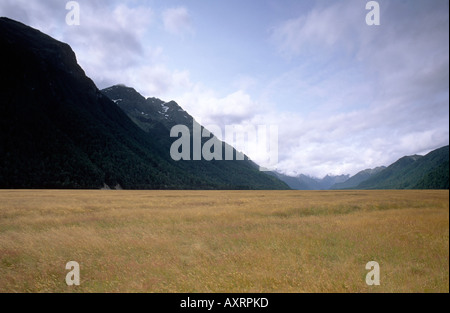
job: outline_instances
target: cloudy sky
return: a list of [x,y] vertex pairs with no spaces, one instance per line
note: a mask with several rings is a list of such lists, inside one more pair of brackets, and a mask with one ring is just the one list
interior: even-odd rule
[[[327,174],[354,174],[360,170],[392,163],[404,155],[423,154],[449,143],[449,0],[379,0],[381,25],[366,25],[366,0],[245,0],[153,0],[143,1],[79,0],[81,25],[67,25],[66,0],[1,0],[0,15],[21,21],[71,45],[81,66],[101,89],[119,83],[133,87],[144,96],[176,101],[202,124],[253,126],[260,125],[277,125],[279,136],[277,169],[288,174],[301,173],[321,177]],[[255,148],[247,153],[256,161],[263,162],[264,156]]]

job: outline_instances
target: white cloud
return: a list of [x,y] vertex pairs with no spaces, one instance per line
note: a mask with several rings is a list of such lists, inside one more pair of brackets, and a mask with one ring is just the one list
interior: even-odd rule
[[123,4],[121,4],[114,8],[113,12],[113,16],[116,23],[123,29],[132,29],[135,34],[141,36],[145,33],[149,26],[154,20],[154,14],[152,9],[148,7],[138,7],[130,8]]
[[[148,44],[148,34],[157,27],[157,19],[152,8],[145,6],[131,6],[127,1],[119,4],[96,0],[79,0],[80,6],[80,26],[69,26],[65,24],[65,16],[68,12],[65,8],[65,3],[57,0],[44,1],[28,0],[7,0],[0,4],[1,13],[21,21],[71,45],[76,54],[79,63],[89,77],[91,77],[99,88],[104,88],[120,82],[133,87],[146,96],[157,96],[162,97],[177,90],[190,87],[189,74],[187,70],[170,69],[166,64],[163,48],[156,43]],[[177,10],[168,15],[174,19],[181,18],[179,23],[187,21],[183,10]],[[174,20],[172,26],[182,26]]]
[[[179,89],[184,90],[190,88],[192,84],[190,80],[189,73],[188,71],[172,71],[163,65],[150,65],[148,66],[142,66],[134,68],[131,68],[120,74],[128,78],[127,80],[127,84],[132,87],[145,96],[156,95],[164,95],[169,92],[174,92]],[[120,76],[115,79],[119,80]]]
[[172,34],[179,35],[191,34],[195,31],[187,8],[183,7],[179,7],[175,8],[166,9],[162,14],[163,22],[164,27],[166,31]]
[[366,12],[361,1],[326,2],[307,12],[302,12],[298,17],[284,21],[271,30],[271,40],[279,54],[296,66],[273,79],[264,92],[266,101],[276,101],[277,97],[287,94],[282,100],[291,102],[289,107],[282,108],[287,112],[297,105],[296,114],[280,115],[280,125],[289,125],[289,132],[280,131],[280,146],[283,150],[280,154],[280,168],[289,173],[297,172],[322,176],[328,173],[354,173],[359,170],[380,165],[387,165],[406,154],[422,153],[447,144],[449,139],[448,75],[448,12],[441,7],[449,4],[438,0],[440,6],[434,1],[412,6],[404,3],[380,0],[382,23],[378,28],[365,25],[364,19]]
[[198,120],[206,124],[215,124],[220,126],[244,123],[260,112],[263,108],[260,104],[251,98],[251,96],[242,90],[237,90],[224,96],[217,95],[215,91],[206,87],[198,82],[189,91],[184,93],[175,99],[180,104],[193,116]]
[[[322,177],[328,174],[353,174],[364,169],[384,165],[388,165],[404,155],[418,153],[424,153],[448,143],[449,130],[440,122],[433,127],[428,126],[411,131],[408,123],[398,123],[394,128],[389,124],[382,123],[383,119],[393,113],[387,106],[383,108],[367,108],[363,110],[311,119],[294,113],[283,113],[272,111],[255,116],[247,122],[255,125],[264,124],[277,124],[279,128],[279,163],[277,167],[281,172],[293,175],[302,173]],[[402,120],[401,113],[393,122]],[[256,151],[249,151],[250,156],[257,155]],[[375,119],[368,118],[377,114]]]
[[315,54],[318,48],[327,49],[341,47],[348,49],[353,48],[353,43],[359,31],[364,25],[365,9],[365,4],[360,1],[338,1],[331,4],[328,2],[318,3],[317,7],[313,9],[305,14],[300,14],[297,18],[293,18],[285,21],[276,26],[271,29],[271,39],[276,46],[280,53],[289,58],[301,54]]
[[234,87],[240,90],[246,90],[251,89],[251,88],[256,86],[258,82],[257,81],[255,78],[249,75],[238,75],[232,83],[233,87]]
[[155,46],[147,46],[142,43],[146,32],[151,26],[154,21],[154,15],[151,8],[143,7],[130,8],[123,4],[117,6],[107,5],[100,7],[94,3],[84,1],[81,5],[80,27],[64,27],[63,40],[69,43],[75,51],[80,64],[100,88],[120,82],[127,84],[135,77],[129,73],[143,66],[153,65],[158,59],[161,54],[162,48]]
[[[279,169],[288,173],[301,173],[315,175],[353,173],[366,168],[389,164],[405,154],[423,153],[448,143],[449,133],[448,85],[449,81],[448,0],[406,2],[381,0],[381,26],[370,27],[365,24],[365,1],[355,0],[314,2],[311,10],[299,12],[270,29],[270,41],[280,57],[270,66],[280,71],[263,69],[222,79],[229,82],[226,94],[210,88],[215,82],[202,81],[197,69],[172,68],[163,46],[163,40],[153,40],[156,32],[160,31],[176,40],[180,37],[195,34],[191,13],[186,7],[164,9],[144,6],[135,1],[118,3],[95,0],[79,0],[81,7],[81,26],[70,27],[65,24],[65,2],[57,0],[1,0],[0,14],[19,20],[70,44],[76,53],[79,63],[101,89],[120,82],[133,87],[145,96],[156,96],[166,100],[173,98],[185,109],[204,124],[231,125],[263,125],[277,124],[279,128]],[[253,147],[249,154],[256,159],[261,155],[261,147]],[[218,58],[229,57],[218,52]],[[254,18],[265,18],[255,13]]]

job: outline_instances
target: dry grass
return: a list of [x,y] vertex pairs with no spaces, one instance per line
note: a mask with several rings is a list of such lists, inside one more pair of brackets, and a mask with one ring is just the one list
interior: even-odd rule
[[[0,190],[0,292],[449,292],[449,191],[444,191],[143,191],[60,191]],[[68,287],[65,282],[66,273],[65,264],[71,260],[77,261],[81,268],[81,285]],[[365,264],[372,260],[378,261],[381,269],[381,286],[367,286]]]

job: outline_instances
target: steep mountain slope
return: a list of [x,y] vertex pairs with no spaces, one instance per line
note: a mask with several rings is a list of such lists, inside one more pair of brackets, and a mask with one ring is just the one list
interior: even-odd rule
[[377,174],[358,185],[355,189],[412,189],[416,188],[427,189],[431,188],[436,189],[448,189],[449,179],[448,165],[449,159],[449,146],[445,146],[430,152],[424,156],[407,156],[403,157]]
[[[146,98],[139,94],[135,89],[121,85],[117,85],[103,89],[101,92],[114,102],[143,130],[150,133],[159,132],[158,140],[160,145],[166,147],[165,151],[169,152],[170,147],[176,138],[170,138],[170,132],[171,128],[176,125],[185,125],[189,130],[191,135],[194,136],[194,127],[196,127],[201,133],[205,128],[196,122],[194,118],[174,101],[165,102],[157,98]],[[221,161],[214,160],[210,161],[201,160],[195,161],[180,161],[176,164],[179,168],[196,173],[201,173],[208,169],[211,173],[215,173],[222,177],[226,177],[239,188],[247,189],[245,181],[241,179],[244,174],[246,178],[253,180],[253,184],[259,188],[266,188],[262,185],[272,183],[277,188],[285,189],[289,187],[281,181],[261,172],[255,172],[259,167],[250,160],[243,154],[244,160],[225,161],[225,148],[231,149],[235,160],[238,152],[232,147],[211,134],[211,137],[199,137],[201,146],[213,138],[221,145],[222,154]],[[192,148],[190,152],[190,159],[193,160],[193,139],[191,138]]]
[[380,166],[382,167],[377,167],[373,169],[367,169],[359,172],[351,177],[347,180],[343,182],[339,183],[337,183],[331,186],[330,189],[347,189],[354,188],[364,181],[368,179],[372,176],[378,173],[386,168],[385,166]]
[[158,122],[147,132],[138,127],[118,106],[99,91],[77,63],[75,55],[69,46],[25,25],[7,18],[0,18],[0,47],[2,52],[1,65],[2,75],[0,108],[0,188],[101,188],[104,184],[131,189],[157,189],[161,188],[186,189],[224,188],[229,189],[267,189],[288,188],[284,183],[259,171],[256,165],[249,161],[197,162],[176,162],[170,159],[167,128],[163,123]]
[[430,171],[426,174],[423,177],[418,183],[414,185],[413,189],[449,189],[449,161],[447,160],[433,170]]
[[[167,145],[171,145],[175,139],[170,137],[170,131],[174,125],[185,125],[189,130],[191,135],[194,136],[194,126],[200,135],[205,128],[196,121],[189,113],[184,110],[174,101],[165,102],[157,98],[145,98],[134,89],[123,85],[116,85],[111,87],[103,89],[101,92],[114,102],[142,129],[147,132],[151,132],[158,128],[164,129],[163,134],[160,139]],[[199,136],[202,145],[213,138],[222,144],[222,151],[225,151],[225,148],[230,148],[233,152],[234,160],[236,157],[236,150],[225,142],[222,142],[214,136],[207,137]],[[242,155],[243,158],[248,161],[248,157]],[[221,159],[225,159],[224,152]],[[192,150],[191,152],[191,160],[192,158]],[[256,166],[254,163],[252,166]]]

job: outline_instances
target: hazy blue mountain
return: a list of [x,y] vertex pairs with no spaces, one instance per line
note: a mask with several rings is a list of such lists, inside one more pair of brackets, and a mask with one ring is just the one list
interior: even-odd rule
[[344,175],[328,175],[321,179],[320,182],[321,189],[325,190],[326,189],[330,189],[333,185],[344,182],[345,181],[349,179],[350,175],[346,174]]
[[368,179],[372,176],[378,173],[386,168],[385,166],[380,166],[382,167],[377,167],[373,169],[367,169],[359,172],[351,177],[345,181],[340,183],[337,183],[331,186],[330,189],[349,189],[354,188],[364,181]]
[[318,178],[309,176],[302,174],[295,176],[290,176],[275,172],[273,174],[286,183],[290,188],[298,190],[327,190],[332,186],[338,183],[345,181],[349,178],[349,175],[339,175],[335,176],[331,175],[327,175],[322,178]]

